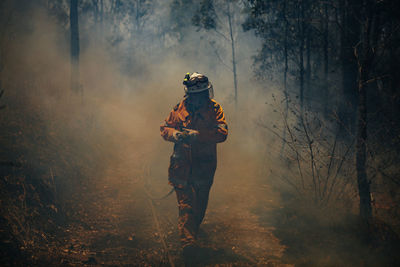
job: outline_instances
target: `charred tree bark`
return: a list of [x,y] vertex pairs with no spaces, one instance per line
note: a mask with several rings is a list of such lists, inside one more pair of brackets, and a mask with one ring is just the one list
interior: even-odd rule
[[377,22],[374,18],[375,12],[374,4],[368,0],[364,0],[363,2],[361,14],[361,21],[360,40],[359,44],[354,50],[358,65],[358,91],[359,95],[357,119],[357,127],[356,162],[357,178],[360,202],[360,217],[367,225],[372,216],[370,189],[370,183],[368,180],[366,168],[367,154],[367,147],[366,149],[367,138],[367,82],[369,78],[369,74],[371,69],[374,56],[374,50],[371,43],[371,40],[377,40]]
[[301,113],[303,113],[304,109],[304,53],[305,33],[304,8],[303,3],[304,2],[300,1],[298,20],[298,26],[300,34],[299,39],[299,79],[300,99],[300,103]]
[[[289,108],[289,98],[287,84],[288,63],[288,39],[289,23],[286,16],[286,6],[287,2],[285,0],[284,4],[283,13],[285,24],[284,46],[284,61],[283,82],[284,92],[285,102],[285,106],[284,117],[286,121],[287,119]],[[282,155],[285,147],[286,141],[286,127],[283,127],[283,132],[282,136],[283,136],[282,144],[281,148],[280,155]]]
[[[305,74],[306,72],[305,82],[306,86],[305,87],[306,89],[308,94],[309,94],[311,87],[311,74],[312,70],[311,69],[311,40],[312,36],[310,30],[308,26],[307,25],[305,30],[306,34],[306,69]],[[309,107],[311,104],[311,103],[309,100],[308,103]]]
[[324,110],[324,114],[327,115],[328,114],[329,96],[329,86],[328,82],[329,68],[329,17],[328,6],[325,2],[324,4],[324,8],[323,23],[323,96]]
[[350,132],[355,133],[355,123],[357,111],[358,93],[356,89],[358,87],[357,82],[357,77],[358,73],[357,68],[357,62],[354,56],[354,48],[359,41],[360,31],[359,23],[357,19],[359,16],[359,11],[360,5],[358,0],[356,1],[340,0],[339,5],[341,22],[340,45],[341,68],[342,72],[342,86],[343,98],[344,98],[339,106],[339,115],[342,127],[347,127]]
[[70,41],[71,63],[71,90],[76,93],[82,93],[80,88],[79,77],[79,54],[80,50],[79,43],[79,35],[78,12],[78,0],[71,0],[70,3],[70,34],[71,32]]
[[[400,78],[398,74],[399,62],[395,52],[397,46],[396,42],[392,39],[391,39],[389,44],[390,66],[390,73],[389,71],[390,79],[390,92],[391,96],[390,101],[391,105],[390,120],[396,124],[399,124],[400,117],[395,115],[400,114],[400,108],[398,104],[400,96],[398,90],[399,90],[398,86],[400,83]],[[395,29],[394,23],[392,22],[391,21],[389,32],[393,33]]]
[[367,177],[366,168],[366,159],[367,123],[367,97],[366,86],[365,81],[367,80],[368,74],[367,66],[362,64],[359,68],[359,75],[360,77],[358,82],[359,96],[357,126],[357,135],[356,156],[356,160],[357,180],[359,193],[360,203],[360,215],[363,220],[364,221],[368,222],[372,215],[371,210],[370,184]]

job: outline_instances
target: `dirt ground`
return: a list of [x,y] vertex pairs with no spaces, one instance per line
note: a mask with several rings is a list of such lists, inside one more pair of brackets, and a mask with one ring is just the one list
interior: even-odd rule
[[[10,248],[2,262],[8,265],[30,266],[183,266],[182,252],[179,241],[177,228],[178,210],[174,193],[163,200],[151,200],[149,194],[155,198],[165,195],[172,189],[167,183],[167,172],[169,157],[172,152],[172,143],[166,142],[159,136],[158,125],[154,124],[149,127],[149,121],[156,121],[161,117],[155,113],[154,118],[136,120],[132,126],[127,122],[133,112],[127,107],[114,106],[104,108],[104,116],[112,114],[94,129],[94,133],[104,131],[99,138],[92,138],[91,132],[79,137],[76,143],[62,139],[52,155],[57,159],[50,169],[33,177],[46,176],[52,178],[56,200],[53,205],[36,209],[34,218],[32,230],[33,241],[23,248],[18,242],[11,248],[8,236],[2,248]],[[338,213],[333,211],[331,217],[326,217],[327,212],[313,212],[310,207],[289,199],[285,201],[281,188],[272,188],[274,178],[268,169],[283,167],[267,162],[275,158],[278,152],[271,147],[260,146],[257,137],[240,133],[242,127],[245,132],[247,127],[232,125],[227,142],[218,145],[218,165],[205,219],[200,229],[199,240],[201,259],[198,266],[396,266],[391,258],[396,255],[398,246],[391,245],[387,237],[395,236],[387,230],[375,248],[362,245],[358,236],[363,236],[352,217],[329,220]],[[21,175],[15,173],[13,177],[21,177],[31,169],[21,169]],[[11,231],[4,227],[0,235]],[[44,227],[49,218],[54,221]],[[7,189],[17,185],[9,183]],[[72,164],[59,164],[64,161]],[[44,138],[42,146],[47,145]],[[45,215],[38,212],[50,212]],[[57,155],[59,151],[66,153]],[[139,131],[147,128],[151,130]]]
[[[96,265],[107,266],[183,266],[182,252],[178,238],[177,223],[178,212],[175,193],[162,200],[151,200],[148,194],[161,197],[171,189],[162,174],[168,171],[162,167],[153,172],[151,166],[132,166],[134,154],[125,154],[119,156],[126,160],[115,160],[120,164],[111,164],[102,177],[97,177],[95,181],[82,184],[82,192],[77,192],[71,196],[68,225],[67,229],[60,229],[64,236],[58,236],[60,246],[54,249],[52,255],[56,255],[52,261],[56,264],[68,266]],[[232,165],[235,155],[221,158],[211,193],[208,210],[199,235],[199,244],[202,250],[201,266],[293,266],[282,262],[281,257],[286,249],[273,234],[274,228],[265,223],[265,211],[278,208],[272,197],[270,187],[250,175],[255,174],[251,164]],[[256,206],[260,206],[263,202],[264,223],[260,223],[260,214],[254,212]],[[238,174],[246,172],[251,176],[245,177]]]

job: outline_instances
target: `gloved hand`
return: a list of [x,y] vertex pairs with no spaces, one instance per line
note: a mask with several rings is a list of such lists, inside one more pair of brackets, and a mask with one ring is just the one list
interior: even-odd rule
[[184,129],[183,134],[183,141],[184,143],[188,143],[190,144],[194,142],[198,139],[199,131],[191,129]]
[[198,137],[199,133],[197,130],[188,129],[184,129],[182,132],[177,130],[175,132],[174,130],[173,137],[174,141],[178,143],[181,142],[188,144],[190,144],[196,141]]
[[175,142],[182,142],[184,138],[184,133],[180,131],[176,130],[174,131],[172,136]]

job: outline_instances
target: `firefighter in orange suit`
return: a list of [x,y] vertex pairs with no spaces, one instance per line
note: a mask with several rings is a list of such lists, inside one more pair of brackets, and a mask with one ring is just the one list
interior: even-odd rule
[[179,211],[178,227],[184,254],[195,246],[196,237],[201,223],[204,217],[207,206],[209,196],[209,192],[212,185],[217,163],[217,159],[216,144],[226,140],[228,133],[228,128],[221,105],[216,102],[213,98],[213,87],[206,76],[195,72],[191,74],[187,73],[183,82],[185,93],[183,100],[175,106],[166,119],[164,124],[160,127],[161,135],[165,140],[174,143],[174,150],[170,160],[170,164],[168,172],[169,184],[174,187],[177,196]]

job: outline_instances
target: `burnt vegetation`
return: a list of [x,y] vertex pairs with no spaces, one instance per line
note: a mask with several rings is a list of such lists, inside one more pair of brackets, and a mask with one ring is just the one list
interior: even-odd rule
[[223,264],[281,266],[395,266],[399,264],[400,232],[400,78],[400,5],[396,0],[330,0],[322,1],[300,0],[265,1],[213,0],[74,0],[54,1],[5,0],[0,3],[0,263],[7,266],[50,265],[57,266],[97,265],[155,265],[170,266],[183,264],[176,231],[175,200],[155,200],[167,190],[166,169],[161,159],[167,159],[169,151],[153,139],[159,124],[182,92],[172,93],[171,87],[178,86],[186,71],[206,70],[226,111],[232,137],[220,156],[218,177],[230,186],[216,186],[215,195],[200,239],[204,248],[204,265]]

